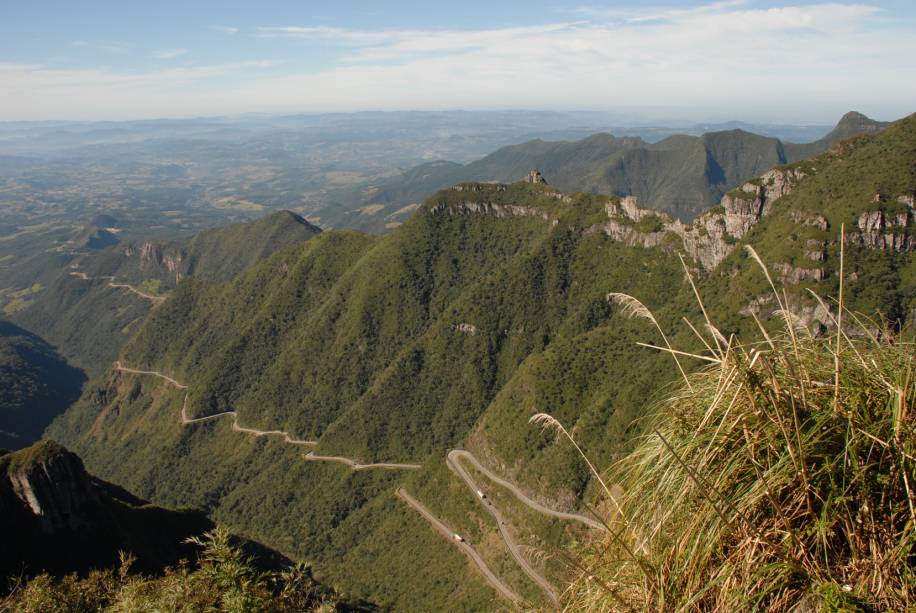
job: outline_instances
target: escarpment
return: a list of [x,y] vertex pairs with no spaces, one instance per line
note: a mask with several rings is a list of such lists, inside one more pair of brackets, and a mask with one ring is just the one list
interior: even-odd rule
[[[732,252],[736,244],[765,216],[771,212],[776,201],[792,192],[793,188],[815,170],[809,163],[773,169],[724,196],[719,206],[702,214],[691,223],[685,223],[657,210],[641,207],[636,197],[600,197],[606,201],[604,208],[607,220],[584,228],[586,234],[601,233],[628,246],[682,250],[704,270],[713,270]],[[560,221],[557,214],[542,207],[520,204],[508,197],[509,186],[504,184],[462,183],[440,193],[427,209],[428,214],[467,215],[484,215],[498,218],[525,217],[537,218],[556,226]],[[518,185],[529,185],[538,195],[575,208],[577,200],[588,196],[563,193],[551,187],[541,173],[534,169]],[[798,223],[809,223],[808,218],[800,219]]]
[[916,238],[912,235],[911,228],[916,218],[916,207],[914,203],[916,196],[912,193],[901,195],[894,198],[889,198],[877,193],[872,203],[879,208],[862,212],[857,219],[857,225],[859,232],[855,240],[860,244],[868,248],[886,251],[904,252],[916,250]]
[[51,440],[44,440],[28,448],[0,455],[0,515],[3,545],[0,549],[0,577],[28,575],[43,571],[55,573],[80,571],[114,565],[122,551],[134,554],[137,559],[137,569],[152,571],[174,563],[192,552],[184,540],[212,528],[213,524],[201,514],[193,511],[173,511],[151,505],[120,488],[95,478],[86,471],[80,457]]
[[79,457],[52,442],[45,442],[37,446],[29,461],[18,460],[18,454],[12,454],[4,458],[7,469],[0,484],[0,512],[4,517],[17,516],[30,519],[46,534],[53,534],[62,530],[76,530],[89,525],[88,512],[100,502],[98,493],[85,470]]
[[[736,244],[765,216],[770,214],[776,201],[792,192],[797,184],[815,170],[811,165],[774,168],[757,179],[748,182],[723,197],[719,206],[702,214],[688,225],[656,210],[640,208],[635,197],[625,197],[618,202],[612,201],[607,206],[608,222],[592,228],[626,244],[653,247],[681,248],[705,270],[713,270],[732,252]],[[667,240],[668,235],[674,235],[678,240]]]

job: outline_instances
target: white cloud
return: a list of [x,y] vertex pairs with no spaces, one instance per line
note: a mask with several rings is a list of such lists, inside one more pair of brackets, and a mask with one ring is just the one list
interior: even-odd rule
[[634,23],[672,19],[692,15],[721,11],[747,5],[750,0],[724,0],[689,8],[678,8],[659,6],[616,7],[611,8],[605,7],[583,6],[576,8],[574,12],[586,16],[616,20]]
[[188,53],[188,50],[184,48],[169,48],[155,51],[152,55],[155,59],[165,60],[174,59],[184,55]]
[[[287,53],[283,74],[250,66],[242,68],[215,67],[220,79],[189,69],[125,75],[101,71],[53,71],[45,66],[0,70],[0,106],[7,118],[28,117],[106,116],[124,108],[136,116],[234,113],[249,111],[322,111],[327,110],[485,108],[589,108],[593,109],[669,107],[750,119],[825,120],[852,108],[887,116],[911,111],[916,95],[916,82],[902,76],[916,73],[916,45],[907,23],[894,23],[873,6],[853,3],[800,4],[757,10],[743,1],[725,1],[689,9],[632,9],[626,17],[602,15],[575,22],[481,30],[361,30],[303,25],[261,27],[254,34],[275,41]],[[317,70],[308,63],[316,47],[338,59]],[[34,103],[50,88],[71,93]],[[159,96],[177,79],[183,79],[181,86]],[[149,99],[138,100],[134,90],[149,92]]]
[[210,29],[226,34],[231,35],[237,34],[240,30],[238,27],[226,26],[212,25],[214,26],[209,26]]

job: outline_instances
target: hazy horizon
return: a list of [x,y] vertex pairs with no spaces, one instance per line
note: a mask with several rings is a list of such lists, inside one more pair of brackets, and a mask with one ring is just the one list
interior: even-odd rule
[[0,121],[45,120],[131,120],[233,116],[252,113],[288,114],[409,110],[426,111],[567,110],[638,116],[641,121],[756,122],[828,125],[853,108],[880,120],[896,119],[914,111],[916,83],[905,77],[916,69],[916,44],[911,35],[916,17],[912,4],[898,0],[863,2],[813,2],[805,0],[733,0],[698,2],[663,0],[650,7],[628,0],[559,5],[544,1],[489,3],[471,0],[458,7],[417,7],[394,1],[382,8],[360,1],[326,4],[279,2],[268,6],[210,2],[137,5],[105,1],[80,6],[54,0],[8,7],[0,32]]

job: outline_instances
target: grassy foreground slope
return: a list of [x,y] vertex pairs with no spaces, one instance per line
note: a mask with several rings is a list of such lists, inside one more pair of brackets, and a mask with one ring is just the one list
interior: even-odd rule
[[[575,610],[648,609],[652,610],[909,611],[916,605],[916,522],[912,478],[916,471],[916,393],[914,345],[890,334],[877,339],[861,324],[845,324],[842,331],[817,339],[789,321],[783,331],[745,344],[733,336],[717,351],[706,353],[715,363],[695,373],[654,407],[646,438],[613,468],[607,479],[619,489],[606,494],[616,535],[576,550],[581,570],[563,603]],[[838,317],[856,317],[845,310]]]
[[[348,456],[358,461],[419,462],[420,471],[352,470],[345,465],[304,460],[307,449],[234,431],[228,416],[183,426],[178,418],[185,392],[155,377],[108,371],[50,431],[80,452],[94,471],[156,501],[202,506],[219,521],[297,557],[311,557],[333,583],[399,610],[468,610],[494,608],[497,597],[461,554],[392,495],[402,485],[451,526],[472,537],[489,563],[535,605],[547,602],[507,561],[495,527],[470,492],[443,467],[448,448],[466,445],[488,466],[549,505],[568,509],[600,500],[587,469],[570,445],[526,424],[531,415],[545,410],[563,421],[589,455],[604,464],[626,451],[640,432],[647,399],[678,376],[667,355],[634,344],[646,338],[645,322],[631,321],[606,297],[611,290],[635,295],[654,311],[674,342],[691,349],[698,345],[681,316],[702,328],[702,319],[678,256],[683,243],[675,225],[647,217],[638,221],[616,214],[622,203],[610,197],[560,193],[545,185],[460,185],[432,196],[406,224],[385,237],[332,231],[280,252],[225,285],[192,280],[181,284],[122,352],[120,361],[137,369],[157,370],[187,385],[189,417],[204,417],[233,409],[244,427],[286,431],[296,438],[317,440],[316,454]],[[911,242],[881,249],[876,236],[910,236],[913,206],[900,203],[913,193],[916,122],[910,117],[879,134],[854,140],[813,161],[790,195],[780,199],[741,242],[754,243],[777,277],[785,277],[790,300],[813,330],[820,324],[809,286],[825,296],[835,283],[837,222],[848,224],[847,266],[870,286],[882,278],[897,289],[888,293],[850,292],[850,308],[881,308],[908,316],[914,309]],[[779,306],[768,302],[743,250],[738,249],[710,272],[688,257],[687,264],[715,313],[738,312],[752,305],[766,323]],[[546,524],[528,542],[552,548],[582,536],[573,530]],[[895,212],[877,234],[858,220],[877,211]],[[755,326],[751,317],[735,316],[721,326],[725,334]],[[524,518],[526,511],[517,507],[510,516]]]

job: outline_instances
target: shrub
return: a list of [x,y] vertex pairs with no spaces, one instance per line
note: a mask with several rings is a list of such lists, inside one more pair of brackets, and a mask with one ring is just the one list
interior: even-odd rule
[[236,613],[260,611],[281,613],[311,611],[316,613],[343,610],[369,610],[365,606],[337,605],[332,591],[312,579],[310,568],[300,563],[280,572],[264,572],[257,570],[252,560],[231,542],[228,530],[217,528],[189,541],[201,547],[198,568],[192,569],[186,564],[167,569],[162,576],[154,577],[130,574],[133,557],[123,554],[120,569],[94,571],[82,579],[74,574],[57,579],[47,574],[14,585],[11,593],[0,601],[0,612],[41,613],[49,611],[79,613],[97,611],[122,612],[159,611],[215,611]]

